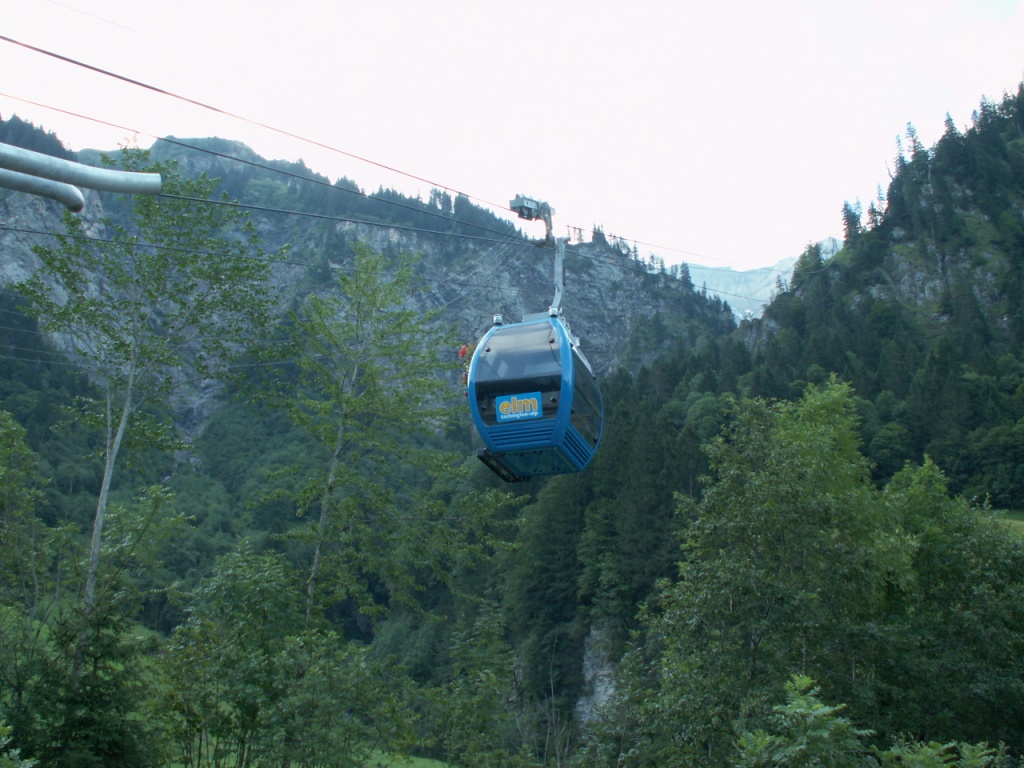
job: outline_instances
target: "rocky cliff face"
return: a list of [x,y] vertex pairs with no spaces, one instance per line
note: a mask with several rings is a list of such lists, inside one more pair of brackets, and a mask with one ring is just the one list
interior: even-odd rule
[[[54,231],[62,231],[61,222],[62,205],[44,198],[0,189],[0,268],[0,285],[8,286],[26,279],[34,273],[38,263],[31,251],[34,246],[52,244],[52,238],[42,233]],[[92,196],[87,199],[87,211],[90,201],[95,209],[96,197]]]
[[[176,160],[183,175],[206,173],[222,180],[229,195],[253,207],[250,216],[269,251],[288,249],[286,258],[275,267],[274,286],[284,308],[311,292],[331,291],[333,270],[346,268],[356,240],[386,254],[412,253],[421,256],[422,290],[409,301],[425,310],[439,310],[463,341],[475,340],[489,328],[495,313],[515,322],[525,314],[546,311],[553,298],[553,250],[531,244],[511,224],[467,203],[444,211],[394,194],[365,196],[350,183],[331,185],[301,165],[262,160],[243,145],[218,139],[156,144],[153,155]],[[599,374],[652,359],[662,348],[683,339],[692,344],[733,328],[733,319],[719,301],[698,295],[690,283],[650,269],[627,252],[603,242],[570,244],[567,249],[563,309],[586,354]],[[31,247],[54,244],[50,233],[64,232],[58,203],[20,193],[0,190],[0,285],[11,286],[33,273],[38,265]],[[125,211],[113,195],[86,191],[86,207],[80,215],[89,234],[103,237],[105,216],[118,221]],[[206,152],[183,149],[185,143],[208,148]]]

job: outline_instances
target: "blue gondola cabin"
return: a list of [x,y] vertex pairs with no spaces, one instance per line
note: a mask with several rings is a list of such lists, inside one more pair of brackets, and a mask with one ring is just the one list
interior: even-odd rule
[[499,320],[480,341],[471,360],[468,379],[468,399],[474,423],[486,446],[477,456],[505,481],[514,482],[538,476],[579,472],[588,465],[599,445],[603,426],[603,402],[595,374],[559,315],[548,314],[527,316],[521,323],[501,324]]

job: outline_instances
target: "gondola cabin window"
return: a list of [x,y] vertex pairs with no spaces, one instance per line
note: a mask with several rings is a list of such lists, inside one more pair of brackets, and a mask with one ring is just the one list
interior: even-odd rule
[[[496,330],[478,352],[475,362],[475,393],[481,417],[488,425],[526,418],[555,418],[557,412],[563,374],[561,362],[561,353],[554,329],[549,322],[505,326]],[[529,411],[526,400],[535,399],[537,407]],[[500,411],[503,402],[508,410]],[[518,398],[514,406],[512,397]]]

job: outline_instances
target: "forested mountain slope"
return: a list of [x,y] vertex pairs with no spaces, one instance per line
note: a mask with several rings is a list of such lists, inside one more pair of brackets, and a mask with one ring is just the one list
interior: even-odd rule
[[[424,290],[415,299],[422,311],[439,310],[461,340],[474,341],[490,326],[494,313],[516,321],[525,314],[546,310],[553,297],[553,250],[536,246],[515,226],[459,195],[433,189],[427,200],[412,199],[385,188],[369,195],[345,178],[332,183],[299,164],[263,160],[239,143],[216,140],[165,140],[153,146],[154,160],[171,159],[185,172],[217,178],[228,197],[251,206],[251,216],[268,250],[288,247],[288,265],[278,269],[277,288],[286,297],[317,289],[324,265],[343,266],[354,242],[365,242],[388,257],[403,252],[419,255]],[[733,323],[721,301],[701,296],[678,270],[667,272],[663,266],[641,262],[625,243],[610,242],[598,230],[592,240],[570,243],[567,249],[564,310],[599,374],[658,354],[670,337],[685,336],[691,344],[730,329]],[[544,237],[538,223],[528,237]]]
[[[550,253],[525,242],[510,223],[441,190],[422,201],[318,177],[300,164],[268,163],[232,141],[167,139],[153,147],[156,160],[175,159],[186,178],[209,172],[245,209],[272,260],[270,293],[282,318],[224,385],[208,381],[172,401],[151,404],[144,423],[174,422],[188,439],[172,453],[134,445],[114,487],[115,521],[163,520],[139,554],[111,543],[113,599],[95,627],[99,687],[75,688],[75,631],[38,638],[9,618],[0,627],[13,638],[0,697],[18,743],[34,755],[55,755],[48,732],[98,754],[94,735],[139,751],[139,711],[155,712],[148,764],[214,765],[199,749],[219,738],[238,764],[349,765],[340,755],[375,742],[460,765],[761,765],[826,702],[848,704],[854,734],[829,710],[815,732],[839,740],[850,765],[868,765],[887,746],[893,766],[922,739],[959,751],[958,741],[1006,743],[1014,757],[1023,753],[1024,551],[1017,536],[981,508],[1024,509],[1024,309],[1024,90],[986,104],[963,134],[951,125],[934,149],[920,147],[911,129],[884,200],[842,209],[847,244],[830,259],[811,246],[762,318],[735,326],[727,306],[694,290],[685,272],[639,262],[624,244],[595,240],[568,246],[565,310],[601,376],[607,419],[602,447],[586,472],[508,488],[475,461],[469,419],[434,409],[459,390],[454,344],[479,337],[496,311],[510,317],[546,308],[551,296]],[[97,399],[96,385],[56,351],[6,292],[3,393],[5,455],[38,468],[17,478],[48,478],[4,534],[48,542],[34,566],[5,560],[6,573],[63,574],[87,528],[99,481],[101,432],[66,420],[59,406]],[[0,194],[0,269],[7,284],[37,269],[30,245],[50,246],[60,218],[54,204]],[[380,334],[326,354],[317,342],[354,331],[344,320],[359,296],[388,309]],[[91,238],[134,213],[122,200],[91,194],[82,220]],[[160,653],[147,654],[129,641],[132,620],[155,630]],[[424,346],[434,345],[442,388],[417,376]],[[76,628],[76,603],[62,592],[53,626]],[[364,390],[339,387],[356,363],[372,365]],[[821,689],[792,680],[788,714],[773,713],[795,672],[812,676]],[[50,661],[42,684],[32,683],[26,650]],[[92,696],[96,719],[84,724],[73,716],[80,695]],[[131,680],[161,674],[149,697]],[[399,383],[417,410],[393,408]],[[25,614],[11,591],[5,618]],[[324,700],[353,715],[335,720]]]
[[[924,150],[909,130],[910,156],[900,155],[886,199],[873,202],[864,217],[854,204],[845,206],[846,246],[829,260],[813,245],[800,258],[793,278],[759,318],[697,349],[676,348],[640,371],[623,372],[608,382],[608,435],[591,473],[551,481],[525,511],[521,547],[509,569],[508,606],[533,685],[567,691],[569,701],[596,686],[607,695],[607,669],[594,661],[616,657],[628,633],[638,628],[636,606],[649,596],[657,579],[675,576],[680,553],[676,534],[689,530],[690,518],[678,510],[673,493],[700,498],[705,474],[713,485],[720,478],[701,446],[730,424],[746,398],[794,400],[835,377],[850,384],[855,428],[872,482],[884,487],[901,468],[933,462],[944,474],[950,490],[1005,509],[1024,510],[1024,369],[1020,346],[1021,270],[1024,266],[1024,97],[1020,90],[997,104],[983,102],[971,128],[961,134],[951,124],[936,148]],[[771,465],[772,438],[746,427],[734,440],[751,440],[748,471]],[[744,579],[724,544],[722,568]],[[768,471],[755,482],[782,483]],[[618,711],[619,718],[654,716]],[[657,699],[657,693],[641,684],[645,696]],[[772,484],[754,497],[770,498]]]
[[[491,588],[494,546],[510,546],[509,497],[474,458],[468,414],[440,410],[462,399],[455,347],[481,335],[496,312],[511,318],[548,308],[553,290],[551,251],[526,240],[513,226],[462,198],[436,190],[426,202],[382,190],[369,196],[345,179],[333,184],[298,164],[265,161],[234,141],[167,139],[146,155],[132,149],[129,162],[163,162],[168,196],[156,202],[88,192],[85,211],[64,221],[57,203],[17,193],[0,192],[0,276],[5,287],[0,409],[14,416],[3,424],[6,456],[39,469],[3,476],[20,506],[7,508],[5,580],[35,579],[46,585],[32,592],[4,591],[7,678],[3,688],[4,719],[14,726],[15,743],[29,755],[75,762],[75,753],[98,754],[94,736],[117,744],[110,761],[152,759],[136,710],[139,652],[127,634],[132,620],[179,638],[186,648],[221,618],[199,594],[235,590],[234,608],[248,612],[266,596],[253,574],[267,578],[275,610],[305,603],[305,620],[282,612],[272,638],[234,637],[240,656],[282,652],[297,634],[339,631],[357,656],[374,644],[400,657],[401,667],[439,694],[452,683],[454,632],[472,632],[482,590]],[[598,231],[592,241],[568,246],[565,310],[599,374],[649,361],[673,344],[700,346],[736,326],[727,305],[695,291],[682,272],[640,262],[624,243],[609,243]],[[138,303],[186,264],[199,275],[224,260],[217,246],[191,238],[191,228],[210,218],[226,248],[251,248],[247,267],[266,266],[269,279],[247,302],[269,301],[280,321],[224,381],[193,368],[163,367],[162,359],[198,363],[201,350],[188,344],[156,353],[171,328],[172,306],[187,321],[191,290],[205,298],[216,285],[216,271],[181,283],[186,293],[164,293],[151,310]],[[136,310],[150,334],[136,349],[158,367],[145,380],[152,394],[133,396],[135,358],[117,356]],[[27,283],[52,313],[78,300],[79,336],[25,316]],[[5,140],[67,157],[57,138],[12,119],[1,125]],[[310,540],[338,514],[365,517],[358,527],[351,516],[340,549],[325,551],[326,539]],[[112,696],[83,690],[83,654],[107,640],[94,669]],[[64,644],[34,633],[32,621],[73,627]],[[332,459],[329,422],[316,415],[348,411]],[[238,760],[251,753],[251,720],[239,713]],[[80,695],[88,697],[94,724],[72,725]],[[337,332],[349,339],[330,356],[314,352]],[[217,203],[188,197],[220,178]],[[43,684],[28,683],[37,657],[53,672]],[[129,428],[116,472],[110,468],[121,438],[115,411]],[[287,598],[306,571],[305,599]],[[91,527],[96,545],[79,569]],[[185,663],[175,674],[182,684],[195,670]],[[319,398],[337,398],[337,411],[321,409]],[[356,333],[364,310],[373,334]],[[107,546],[99,533],[101,519],[115,540]],[[390,686],[375,668],[377,696]],[[325,585],[318,600],[313,587],[323,570]],[[312,371],[325,363],[340,366],[334,373]],[[270,717],[267,698],[255,714]],[[204,720],[196,739],[210,738]],[[424,360],[437,369],[424,379]],[[310,500],[320,483],[320,507]],[[160,209],[176,211],[165,223]]]
[[1024,102],[1020,90],[998,104],[983,102],[970,128],[962,133],[949,121],[942,139],[931,149],[922,148],[911,127],[884,200],[873,201],[865,215],[849,203],[843,208],[847,246],[834,258],[824,262],[813,248],[799,260],[789,290],[770,305],[763,320],[746,330],[759,358],[750,380],[750,394],[792,398],[803,381],[820,381],[825,372],[835,372],[851,383],[864,401],[864,437],[879,480],[888,477],[907,460],[920,461],[927,453],[949,474],[955,489],[1005,508],[1024,509],[1020,420],[1024,413],[1021,360],[1024,331]]
[[[420,255],[424,291],[415,299],[424,310],[441,309],[460,339],[471,341],[487,330],[495,313],[511,319],[547,309],[553,294],[553,251],[537,246],[513,225],[461,196],[434,189],[428,200],[410,199],[389,189],[367,194],[348,178],[333,182],[298,163],[265,160],[238,142],[216,139],[177,139],[169,137],[153,145],[153,161],[174,161],[183,177],[205,175],[220,181],[219,191],[245,207],[269,253],[287,249],[287,259],[275,268],[275,286],[283,305],[322,286],[333,269],[343,268],[355,242],[364,242],[389,256],[404,252]],[[564,309],[597,371],[611,371],[626,362],[652,358],[670,335],[687,335],[691,341],[728,330],[732,321],[719,300],[707,300],[676,270],[668,273],[663,266],[641,262],[625,243],[609,243],[598,230],[593,240],[568,245]],[[31,271],[30,245],[44,242],[59,220],[58,205],[17,193],[4,193],[1,276],[6,283]],[[114,195],[91,193],[82,217],[87,229],[95,229],[103,217],[119,222],[127,209]],[[6,123],[12,142],[33,143],[22,137],[35,134],[40,151],[52,151],[53,135],[25,133],[16,117]],[[98,164],[98,152],[86,151],[81,159]],[[529,236],[543,237],[541,229]]]

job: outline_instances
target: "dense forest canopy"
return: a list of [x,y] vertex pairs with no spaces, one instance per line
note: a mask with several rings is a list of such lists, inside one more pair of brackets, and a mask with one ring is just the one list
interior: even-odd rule
[[[966,131],[951,124],[934,148],[923,147],[911,125],[898,146],[891,182],[874,202],[837,205],[847,242],[832,259],[810,245],[761,318],[736,325],[723,303],[695,290],[687,275],[601,237],[570,250],[567,263],[589,305],[586,326],[604,357],[605,439],[586,472],[507,487],[477,462],[454,347],[475,327],[465,309],[473,256],[530,283],[513,227],[463,197],[436,190],[424,201],[320,177],[301,164],[264,162],[232,141],[168,139],[117,158],[135,168],[155,163],[182,193],[171,199],[98,199],[98,221],[55,217],[34,251],[35,274],[0,292],[0,765],[361,766],[408,755],[459,766],[1020,765],[1024,746],[1024,492],[1024,85],[998,102],[983,101]],[[70,157],[54,136],[14,118],[0,122],[0,141]],[[626,324],[619,309],[640,297],[655,310]],[[25,212],[14,193],[0,193],[0,210]],[[533,303],[502,286],[498,302]],[[24,258],[7,238],[0,260]]]

